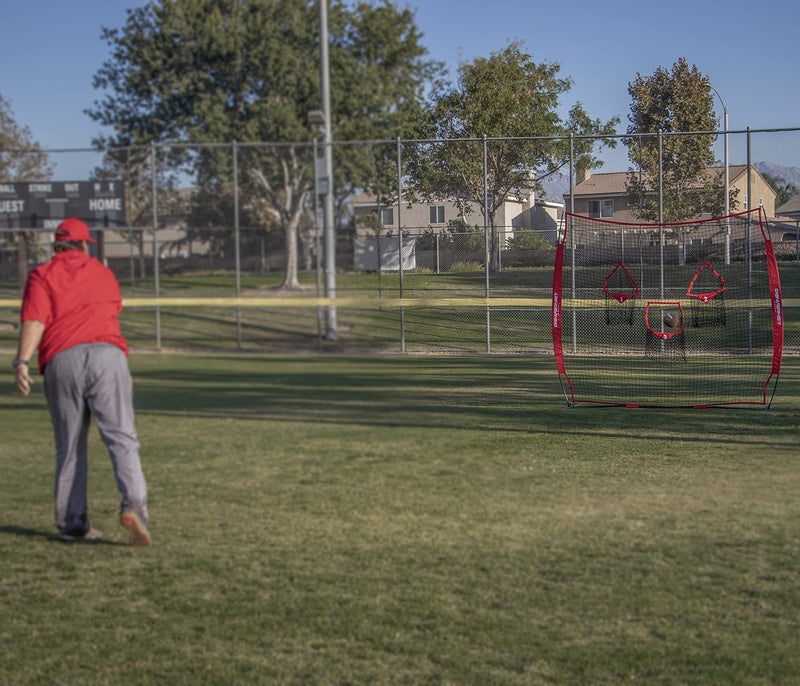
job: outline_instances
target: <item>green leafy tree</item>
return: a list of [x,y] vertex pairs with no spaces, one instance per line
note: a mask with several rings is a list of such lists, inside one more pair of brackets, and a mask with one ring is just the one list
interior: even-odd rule
[[527,230],[523,229],[515,232],[513,236],[507,239],[507,248],[510,250],[541,250],[554,249],[554,246],[543,237],[540,232],[533,230]]
[[[407,7],[401,10],[389,2],[354,3],[355,11],[347,15],[348,21],[341,30],[332,31],[331,70],[331,89],[334,108],[342,112],[334,124],[334,139],[344,141],[363,141],[420,136],[428,115],[424,95],[425,91],[440,79],[443,69],[442,64],[426,58],[427,50],[421,43],[422,36],[416,26],[413,11]],[[337,191],[337,214],[342,215],[354,191],[367,191],[380,195],[383,204],[390,205],[397,201],[396,145],[351,145],[333,149]]]
[[450,246],[457,249],[471,251],[476,251],[482,249],[484,242],[484,228],[477,225],[469,225],[464,218],[455,219],[449,220],[446,232],[446,239]]
[[763,177],[776,192],[775,207],[778,208],[785,204],[794,197],[800,194],[800,190],[793,184],[786,181],[783,177],[771,175],[767,173],[762,172]]
[[41,148],[40,144],[33,139],[30,129],[26,126],[20,126],[16,121],[9,101],[0,94],[0,181],[12,182],[16,181],[45,180],[51,177],[52,171],[48,154]]
[[628,198],[637,215],[646,220],[655,222],[660,220],[658,196],[660,178],[663,184],[663,221],[679,222],[707,212],[718,215],[724,212],[724,189],[723,172],[709,174],[709,169],[715,162],[712,146],[716,135],[671,135],[679,132],[690,133],[715,131],[719,123],[714,111],[710,80],[692,64],[691,68],[683,57],[669,69],[659,67],[651,76],[638,75],[627,87],[632,100],[627,134],[662,134],[662,164],[660,169],[658,135],[634,136],[625,139],[631,165],[627,179]]
[[[141,276],[146,276],[148,261],[146,257],[145,243],[152,239],[152,231],[148,230],[153,224],[153,193],[155,184],[155,196],[159,217],[181,217],[186,215],[192,207],[191,193],[178,187],[178,175],[169,171],[169,166],[156,162],[156,184],[153,183],[153,163],[150,146],[107,147],[104,154],[102,164],[92,171],[90,178],[100,180],[122,179],[125,186],[126,223],[129,229],[114,232],[123,240],[134,245],[138,258],[138,269]],[[132,230],[139,226],[142,230]],[[161,154],[158,150],[157,161]]]
[[[186,165],[195,174],[201,197],[210,195],[221,200],[204,223],[232,222],[232,217],[220,215],[220,208],[233,206],[232,157],[230,148],[214,147],[221,142],[242,142],[239,175],[240,206],[264,227],[276,226],[284,233],[287,258],[284,288],[297,288],[298,234],[313,186],[312,139],[320,134],[308,121],[308,111],[320,108],[319,21],[317,4],[302,0],[161,0],[129,11],[125,27],[103,31],[112,53],[96,75],[93,84],[107,94],[89,113],[97,122],[113,128],[114,134],[102,144],[119,146],[170,141],[198,144],[172,163]],[[411,10],[400,10],[389,1],[348,3],[334,0],[329,13],[331,97],[331,123],[335,140],[404,134],[421,108],[423,85],[436,66],[426,60]],[[374,166],[365,152],[336,154],[334,187],[340,199],[359,187],[365,187]],[[267,142],[271,145],[245,147],[253,142]]]
[[[560,66],[553,63],[537,63],[525,52],[522,42],[513,42],[503,50],[460,66],[456,85],[443,84],[435,91],[431,121],[427,129],[428,137],[443,140],[422,147],[413,155],[410,164],[417,191],[427,198],[453,198],[465,214],[472,202],[477,204],[491,227],[491,264],[497,265],[499,248],[495,230],[497,211],[507,199],[530,196],[534,189],[541,189],[541,180],[569,165],[570,145],[568,134],[612,136],[619,119],[615,117],[606,123],[590,118],[579,103],[573,105],[564,121],[558,113],[561,97],[571,89],[571,79],[559,77]],[[585,167],[598,167],[603,163],[592,155],[596,141],[582,138],[574,140],[576,162]],[[487,141],[486,200],[484,194],[484,170],[483,145],[478,141],[469,142],[462,139],[479,139],[485,136],[492,139]],[[602,143],[614,148],[615,140],[607,137]]]
[[[45,180],[51,177],[52,169],[48,155],[33,138],[30,129],[26,126],[20,126],[15,119],[10,102],[0,95],[0,181],[11,182]],[[23,288],[27,273],[27,260],[30,256],[43,254],[38,233],[27,231],[20,235],[18,245],[19,285]]]

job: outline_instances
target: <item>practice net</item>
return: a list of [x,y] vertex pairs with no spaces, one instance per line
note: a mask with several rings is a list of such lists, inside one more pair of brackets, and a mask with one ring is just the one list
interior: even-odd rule
[[569,405],[589,403],[645,407],[704,407],[724,405],[771,405],[780,369],[783,344],[783,323],[779,274],[766,222],[759,209],[723,217],[681,224],[625,224],[566,213],[558,247],[553,282],[553,342],[559,376]]

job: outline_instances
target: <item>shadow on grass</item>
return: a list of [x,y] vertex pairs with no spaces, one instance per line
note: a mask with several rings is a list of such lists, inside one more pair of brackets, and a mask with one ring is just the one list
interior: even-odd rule
[[765,412],[759,408],[641,409],[610,407],[591,412],[566,408],[552,362],[544,356],[487,357],[483,356],[450,357],[258,356],[201,355],[180,358],[180,364],[149,364],[135,371],[137,413],[190,417],[325,424],[520,432],[527,434],[624,438],[635,432],[638,439],[683,442],[695,440],[723,445],[741,441],[742,423],[755,425],[748,437],[748,444],[780,447],[798,431],[790,401],[785,410]]
[[104,539],[82,540],[67,542],[61,541],[56,533],[43,531],[26,527],[11,525],[0,525],[0,535],[19,536],[29,538],[38,538],[47,540],[62,545],[67,545],[96,546],[100,545],[111,546],[120,546],[126,544]]

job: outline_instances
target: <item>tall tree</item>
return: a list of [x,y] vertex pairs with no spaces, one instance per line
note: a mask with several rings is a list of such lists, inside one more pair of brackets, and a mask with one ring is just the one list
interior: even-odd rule
[[[495,230],[497,211],[508,198],[528,195],[541,185],[542,179],[564,168],[569,162],[570,147],[569,134],[612,136],[619,119],[614,118],[605,123],[589,117],[579,102],[573,105],[564,121],[557,112],[561,97],[571,89],[571,79],[559,77],[560,65],[553,63],[536,63],[521,42],[512,42],[503,50],[460,66],[456,84],[444,84],[435,92],[429,137],[442,140],[428,146],[411,162],[418,191],[426,197],[451,197],[465,209],[471,201],[478,204],[491,229],[491,262],[496,265],[499,246]],[[597,167],[603,163],[593,156],[595,141],[582,137],[573,141],[577,162],[584,167]],[[483,145],[478,142],[453,143],[453,139],[477,139],[485,137],[493,139],[487,143],[486,199],[484,193]],[[598,139],[610,147],[616,146],[613,138]]]
[[147,272],[147,262],[145,258],[145,242],[152,233],[149,229],[153,224],[153,195],[155,186],[155,200],[160,216],[185,216],[192,205],[186,199],[187,194],[178,188],[179,177],[159,163],[155,166],[156,184],[152,183],[154,167],[151,148],[146,146],[134,146],[106,148],[101,165],[94,168],[91,179],[120,179],[124,182],[125,192],[126,223],[128,227],[141,227],[137,230],[120,230],[116,231],[120,238],[132,244],[137,250],[140,276],[145,276]]
[[44,180],[49,178],[52,173],[49,156],[33,138],[30,129],[26,126],[20,126],[15,119],[10,102],[0,95],[0,181],[15,181]]
[[[13,182],[22,181],[45,180],[51,177],[52,169],[48,155],[34,139],[29,128],[18,124],[14,116],[11,103],[0,95],[0,181]],[[30,255],[41,254],[40,235],[29,230],[19,234],[17,256],[19,285],[23,289],[27,274],[27,262]]]
[[762,171],[763,177],[776,192],[775,205],[776,209],[787,203],[800,192],[796,186],[780,176],[775,176]]
[[[95,77],[95,86],[108,94],[88,114],[115,132],[104,144],[125,145],[172,141],[198,144],[181,162],[190,166],[203,193],[226,199],[231,207],[233,167],[231,149],[213,146],[223,142],[242,142],[239,166],[241,203],[267,224],[281,226],[285,236],[287,259],[284,288],[297,288],[297,234],[313,183],[312,139],[319,134],[308,121],[308,111],[320,108],[319,27],[317,3],[304,0],[160,0],[130,11],[123,29],[105,29],[104,35],[113,52]],[[398,9],[391,1],[347,3],[334,0],[329,16],[332,127],[335,140],[404,134],[422,105],[422,87],[436,65],[426,59],[412,11]],[[369,165],[365,155],[339,155],[335,186],[343,195],[354,185],[363,185]],[[246,146],[258,142],[272,145]]]
[[697,216],[703,212],[721,214],[724,208],[724,185],[722,172],[710,175],[708,170],[715,162],[712,146],[716,135],[677,135],[677,133],[714,132],[720,123],[714,112],[712,91],[709,78],[701,73],[695,65],[689,66],[685,58],[681,58],[669,69],[659,67],[652,75],[644,76],[638,73],[635,80],[629,83],[628,92],[632,98],[627,134],[663,134],[660,169],[658,135],[634,136],[625,139],[631,166],[627,180],[629,202],[639,216],[649,221],[660,221],[658,200],[659,180],[663,183],[663,221],[677,222]]

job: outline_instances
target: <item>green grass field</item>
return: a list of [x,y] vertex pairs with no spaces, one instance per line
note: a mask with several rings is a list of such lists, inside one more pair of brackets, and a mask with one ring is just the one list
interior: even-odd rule
[[93,430],[90,487],[93,524],[107,534],[104,541],[66,545],[56,541],[52,510],[53,446],[41,385],[25,400],[13,392],[10,355],[1,355],[3,440],[0,444],[0,684],[621,684],[796,684],[800,670],[800,411],[799,358],[785,358],[774,409],[634,410],[619,408],[566,408],[551,357],[508,356],[132,354],[142,459],[150,487],[152,547],[131,549],[117,520],[118,500],[109,461]]

